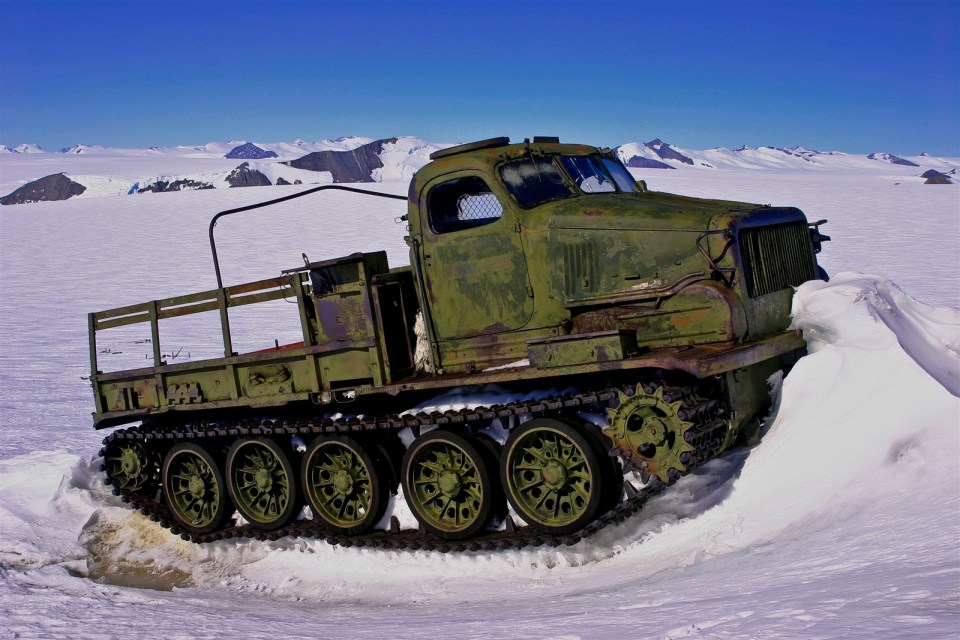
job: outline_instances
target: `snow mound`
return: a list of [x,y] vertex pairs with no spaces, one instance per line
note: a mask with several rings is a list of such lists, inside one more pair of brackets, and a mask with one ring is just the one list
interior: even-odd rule
[[[827,345],[875,350],[888,347],[891,341],[896,341],[905,353],[922,369],[954,396],[960,397],[960,309],[931,307],[909,297],[894,284],[880,278],[853,273],[844,273],[834,277],[830,283],[815,281],[803,285],[803,295],[796,297],[793,311],[795,325],[803,330],[813,352]],[[849,304],[837,303],[849,299]]]
[[895,499],[893,493],[902,493],[905,501],[937,485],[942,473],[956,477],[960,464],[956,456],[960,433],[960,404],[956,396],[956,377],[960,364],[960,310],[924,306],[903,293],[892,283],[879,277],[850,272],[838,274],[830,282],[812,281],[800,286],[793,301],[794,327],[802,330],[810,354],[800,360],[784,380],[777,415],[762,441],[747,460],[727,509],[738,510],[740,505],[752,505],[757,521],[768,520],[773,526],[769,533],[777,533],[805,522],[832,517],[851,504],[867,504],[878,499]]

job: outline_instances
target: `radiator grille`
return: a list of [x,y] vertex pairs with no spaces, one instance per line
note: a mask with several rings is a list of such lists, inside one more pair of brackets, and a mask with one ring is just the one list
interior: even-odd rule
[[743,273],[749,298],[753,298],[784,289],[797,286],[816,277],[815,265],[809,238],[808,226],[804,221],[774,225],[741,229],[738,234],[740,253],[743,264]]

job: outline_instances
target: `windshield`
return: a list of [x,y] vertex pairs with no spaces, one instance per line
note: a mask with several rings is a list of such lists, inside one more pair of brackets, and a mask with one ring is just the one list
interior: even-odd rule
[[528,208],[559,198],[575,195],[574,186],[581,192],[588,194],[620,192],[635,193],[633,178],[622,164],[613,159],[594,156],[559,156],[559,161],[565,171],[551,158],[528,158],[502,165],[498,170],[502,181],[521,207]]
[[499,170],[500,177],[520,206],[526,208],[551,200],[573,194],[560,168],[549,158],[531,158],[502,165]]
[[604,166],[613,178],[621,191],[629,193],[636,192],[635,185],[635,181],[633,177],[622,163],[614,159],[604,157],[603,162]]
[[585,193],[599,193],[616,191],[614,184],[595,158],[585,156],[581,157],[564,157],[562,161],[565,167],[579,189]]

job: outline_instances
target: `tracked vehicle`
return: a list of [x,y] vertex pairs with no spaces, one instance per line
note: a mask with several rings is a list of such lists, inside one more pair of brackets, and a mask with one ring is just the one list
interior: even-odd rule
[[[468,550],[572,543],[638,511],[646,499],[737,442],[752,442],[769,407],[768,378],[803,354],[804,341],[788,328],[792,288],[821,274],[815,256],[826,237],[798,209],[694,198],[648,191],[609,150],[539,138],[515,144],[498,137],[437,151],[410,182],[406,219],[410,265],[391,268],[384,252],[354,254],[286,269],[277,278],[223,287],[213,231],[218,218],[255,207],[217,213],[209,228],[218,288],[88,314],[95,428],[112,428],[102,451],[106,480],[123,499],[187,539],[201,542],[231,537],[317,536],[336,544],[417,549]],[[233,309],[283,298],[296,302],[302,341],[246,353],[235,352],[229,323]],[[164,320],[208,313],[220,319],[224,357],[168,364],[159,345]],[[149,326],[152,366],[104,373],[98,369],[98,336],[107,329],[140,323]],[[409,411],[432,394],[495,384],[511,399],[500,404],[436,412]],[[400,492],[419,526],[403,528],[389,511]],[[402,199],[402,197],[328,184],[292,197],[332,188]]]

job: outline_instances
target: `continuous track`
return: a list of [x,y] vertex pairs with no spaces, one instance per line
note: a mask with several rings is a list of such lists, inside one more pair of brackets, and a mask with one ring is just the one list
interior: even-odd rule
[[[640,461],[627,451],[615,450],[626,470],[642,472],[647,483],[639,489],[625,480],[623,500],[578,531],[564,535],[550,535],[528,527],[517,527],[508,516],[505,530],[486,533],[472,539],[460,541],[445,540],[420,530],[400,530],[397,519],[391,518],[391,528],[349,536],[336,534],[315,520],[300,520],[276,530],[264,531],[250,525],[232,526],[207,534],[184,532],[162,500],[114,487],[114,493],[152,519],[184,539],[199,543],[238,538],[276,540],[285,537],[317,538],[339,546],[402,550],[421,550],[451,552],[520,549],[527,547],[572,545],[611,525],[622,522],[640,510],[649,499],[660,493],[684,473],[671,473],[666,484],[655,476],[647,478]],[[623,387],[475,408],[379,418],[321,419],[290,421],[265,420],[230,423],[205,423],[159,428],[137,426],[113,432],[104,439],[105,446],[116,441],[139,441],[148,445],[153,441],[213,443],[249,436],[294,436],[307,437],[410,428],[416,433],[425,428],[488,423],[497,418],[558,416],[582,410],[600,410],[617,403],[620,394],[633,395],[636,387]],[[722,450],[727,424],[720,416],[717,400],[705,400],[692,388],[669,387],[654,383],[643,383],[646,392],[651,393],[659,385],[670,402],[680,402],[684,418],[692,424],[683,437],[694,449],[684,453],[685,474],[712,458]],[[104,481],[109,485],[114,484],[109,476]]]

